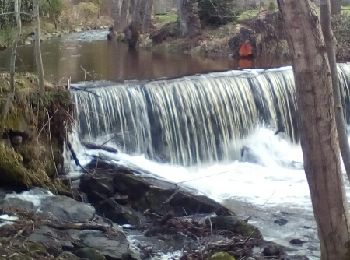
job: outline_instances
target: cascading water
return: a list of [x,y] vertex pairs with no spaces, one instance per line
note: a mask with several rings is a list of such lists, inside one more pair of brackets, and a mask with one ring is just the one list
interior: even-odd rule
[[[285,131],[291,140],[298,141],[294,82],[291,67],[281,69],[267,70],[236,71],[149,82],[129,82],[122,84],[115,84],[108,82],[98,82],[77,84],[79,91],[72,90],[75,99],[78,121],[76,136],[70,136],[83,166],[98,154],[108,159],[130,167],[137,167],[153,175],[193,189],[226,205],[243,218],[251,218],[249,222],[259,227],[266,239],[271,240],[290,248],[289,240],[296,238],[307,241],[302,247],[292,248],[312,259],[319,259],[319,251],[316,225],[313,217],[309,190],[302,164],[302,155],[301,146],[273,133],[277,130]],[[350,113],[350,64],[341,64],[339,72],[343,100],[348,120]],[[80,145],[79,140],[101,143],[112,141],[122,150],[117,154],[112,154],[103,150],[89,150]],[[251,154],[256,155],[255,161],[231,160],[233,147],[249,147]],[[279,226],[274,223],[275,218],[287,219],[288,223],[284,226]],[[350,187],[346,184],[345,190],[350,199]],[[190,167],[183,167],[175,164],[189,165],[194,164]]]
[[[77,112],[80,138],[86,141],[99,140],[103,143],[109,140],[115,144],[124,152],[130,154],[145,154],[149,159],[183,165],[191,165],[203,162],[228,161],[235,158],[236,154],[233,152],[234,142],[250,133],[258,125],[267,125],[276,131],[284,131],[294,141],[298,140],[294,79],[290,66],[275,70],[268,70],[234,71],[196,76],[191,76],[178,79],[143,82],[129,82],[122,84],[118,84],[95,82],[78,86],[89,91],[73,91]],[[345,102],[349,103],[350,66],[344,64],[339,66]]]

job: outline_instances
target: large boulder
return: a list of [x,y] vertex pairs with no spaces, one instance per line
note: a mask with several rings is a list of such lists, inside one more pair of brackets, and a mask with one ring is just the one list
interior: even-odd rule
[[147,211],[160,215],[165,215],[170,212],[175,216],[179,216],[200,214],[233,215],[229,210],[213,200],[201,195],[195,195],[193,191],[185,189],[175,184],[162,180],[157,179],[150,176],[146,176],[140,172],[134,170],[128,170],[123,167],[117,168],[115,164],[111,164],[109,172],[106,169],[106,162],[99,160],[90,163],[97,174],[91,175],[87,174],[82,177],[80,183],[80,189],[85,192],[89,200],[95,207],[99,213],[109,217],[121,224],[129,223],[133,224],[142,222],[142,214]]
[[264,57],[287,58],[290,56],[285,34],[283,28],[282,18],[280,16],[278,12],[274,13],[261,13],[258,17],[242,22],[241,27],[239,33],[233,36],[229,41],[229,47],[233,55],[234,56],[238,57],[240,48],[243,43],[249,42],[253,47],[254,52],[254,56],[260,57]]
[[[31,259],[79,259],[83,258],[92,259],[137,259],[130,249],[129,241],[121,228],[107,221],[102,217],[95,214],[95,210],[91,205],[77,201],[65,196],[56,196],[49,192],[41,189],[35,189],[19,194],[7,194],[0,204],[0,212],[5,213],[4,217],[14,219],[5,223],[0,223],[0,233],[2,245],[7,248],[6,251],[1,251],[2,255],[7,256],[17,252]],[[29,249],[20,252],[18,247]]]
[[157,44],[159,44],[166,40],[168,38],[176,37],[179,36],[179,30],[177,22],[172,22],[174,23],[168,23],[159,29],[154,31],[150,34],[150,38],[152,39],[152,43]]

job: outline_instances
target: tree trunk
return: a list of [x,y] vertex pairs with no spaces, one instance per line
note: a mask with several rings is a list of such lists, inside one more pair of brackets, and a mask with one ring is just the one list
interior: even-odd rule
[[343,110],[340,91],[339,86],[340,86],[337,66],[336,62],[335,39],[333,32],[331,28],[331,7],[330,0],[321,0],[320,5],[320,19],[328,56],[331,72],[333,90],[334,100],[335,117],[336,121],[340,148],[344,164],[349,181],[350,179],[350,150],[347,133],[345,120]]
[[35,20],[36,18],[35,38],[35,53],[36,65],[39,81],[39,88],[41,93],[43,93],[44,89],[44,71],[41,53],[40,40],[40,31],[41,33],[40,25],[40,19],[39,4],[39,0],[33,0],[34,14]]
[[144,33],[149,31],[151,27],[151,20],[153,5],[153,0],[114,0],[112,8],[112,14],[114,21],[114,26],[116,31],[121,32],[129,25],[132,24],[137,25],[140,31]]
[[10,71],[10,92],[6,99],[2,108],[1,115],[1,122],[3,122],[6,117],[9,110],[12,104],[13,100],[15,96],[16,85],[15,82],[16,62],[17,58],[17,47],[21,34],[22,27],[21,23],[20,10],[20,4],[21,4],[19,0],[15,0],[15,8],[14,12],[15,14],[16,28],[16,33],[15,38],[13,41],[11,50]]
[[313,11],[309,0],[298,1],[292,0],[279,1],[288,37],[288,42],[293,55],[293,69],[295,77],[300,123],[301,142],[304,158],[304,166],[310,190],[314,213],[318,228],[321,247],[321,260],[327,260],[344,259],[347,252],[346,244],[349,240],[348,211],[341,172],[337,134],[336,128],[331,73],[319,22],[317,15]]
[[[341,0],[331,0],[331,15],[333,16],[342,14],[341,13]],[[324,0],[321,0],[321,5],[322,3],[322,1]]]
[[198,1],[196,0],[178,0],[178,14],[180,26],[180,32],[183,37],[192,37],[196,36],[201,33],[200,32],[201,27],[198,12]]

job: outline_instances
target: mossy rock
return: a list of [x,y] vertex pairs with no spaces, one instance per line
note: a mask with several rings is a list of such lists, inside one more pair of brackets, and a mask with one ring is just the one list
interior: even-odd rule
[[20,188],[28,188],[37,186],[46,188],[50,190],[55,193],[60,192],[67,193],[67,189],[61,181],[57,180],[52,180],[47,174],[44,168],[44,162],[40,161],[36,161],[36,164],[33,163],[31,167],[27,168],[24,165],[22,156],[14,150],[14,149],[3,144],[0,144],[0,185],[13,186]]
[[30,177],[30,173],[23,165],[23,158],[17,153],[16,153],[14,149],[2,144],[0,147],[0,180],[2,184],[6,184],[10,185],[13,184],[17,186],[21,186],[28,187],[32,185],[32,182]]
[[226,252],[217,252],[213,254],[209,259],[210,260],[235,260],[237,259],[233,256],[232,256]]
[[[0,124],[0,133],[10,131],[21,132],[26,133],[27,137],[17,143],[6,141],[0,143],[0,185],[13,186],[26,188],[37,186],[49,189],[54,192],[60,191],[67,192],[67,188],[59,181],[54,178],[63,171],[63,158],[62,154],[66,130],[70,130],[72,121],[71,112],[73,108],[71,97],[69,91],[63,88],[54,87],[45,82],[45,91],[41,93],[38,92],[37,76],[29,73],[16,73],[16,92],[12,105],[4,119]],[[10,92],[9,74],[4,73],[0,73],[0,108]]]

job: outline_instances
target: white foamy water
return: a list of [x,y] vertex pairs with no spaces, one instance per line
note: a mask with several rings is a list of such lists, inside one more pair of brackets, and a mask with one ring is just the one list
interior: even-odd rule
[[[191,188],[220,202],[227,199],[233,198],[242,200],[258,206],[276,206],[280,205],[294,207],[301,209],[311,209],[311,205],[308,187],[304,171],[302,167],[302,154],[300,146],[291,143],[282,137],[275,135],[272,130],[265,128],[259,128],[246,139],[240,141],[240,145],[249,147],[249,153],[253,154],[256,162],[243,162],[239,160],[228,162],[222,162],[209,165],[204,165],[193,167],[185,167],[156,162],[146,159],[144,155],[113,154],[100,150],[92,150],[84,149],[81,145],[78,156],[82,164],[87,163],[93,155],[100,154],[112,160],[116,160],[119,164],[123,164],[140,168],[156,176]],[[240,151],[232,151],[232,153],[236,153]]]
[[[94,155],[98,155],[121,164],[141,169],[156,177],[161,178],[188,187],[217,201],[232,209],[240,216],[244,218],[251,218],[250,223],[256,225],[261,231],[266,239],[290,247],[289,241],[295,237],[308,242],[303,247],[293,248],[292,252],[306,255],[312,260],[319,259],[319,251],[316,227],[312,214],[312,208],[307,181],[302,163],[302,151],[300,145],[292,143],[279,135],[275,135],[273,131],[267,128],[262,127],[257,129],[244,140],[236,141],[233,147],[248,147],[249,157],[255,162],[250,162],[239,160],[192,167],[177,166],[169,164],[156,162],[146,159],[144,155],[113,154],[100,150],[90,150],[83,147],[79,142],[77,136],[71,136],[80,161],[84,164],[88,163]],[[273,222],[279,218],[286,218],[289,223],[284,226],[279,226]],[[73,175],[79,174],[78,168],[74,168]],[[232,149],[232,153],[240,155],[240,151]],[[348,184],[346,186],[347,193],[350,194]],[[100,145],[104,141],[95,140]],[[114,146],[108,142],[107,146]]]

